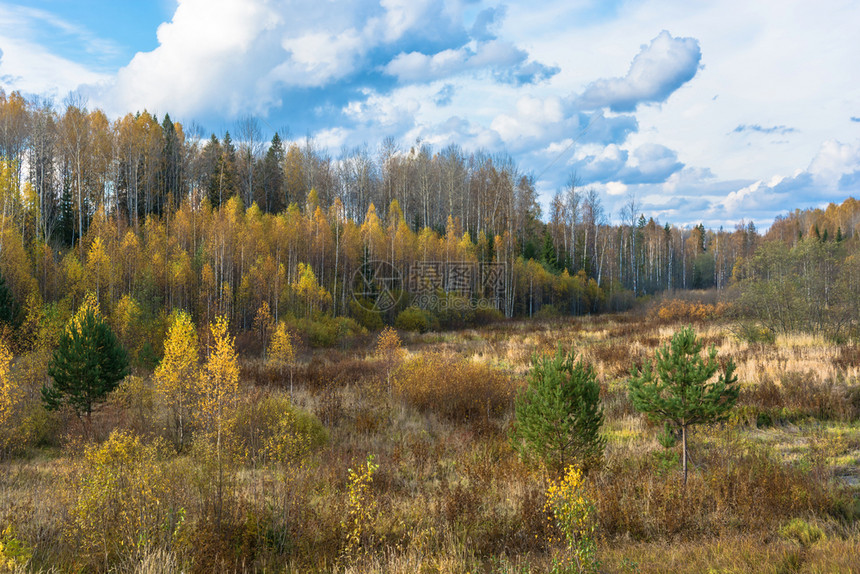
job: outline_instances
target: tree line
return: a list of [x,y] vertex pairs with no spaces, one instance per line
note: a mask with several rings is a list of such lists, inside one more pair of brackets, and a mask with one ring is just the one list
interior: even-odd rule
[[[826,210],[797,211],[777,220],[763,237],[750,222],[740,222],[732,229],[683,228],[645,217],[636,198],[631,196],[613,223],[596,190],[581,187],[574,176],[554,196],[543,222],[532,175],[522,172],[510,155],[466,152],[454,145],[439,150],[419,141],[407,151],[388,138],[374,150],[366,145],[341,151],[336,159],[310,139],[289,142],[277,133],[264,145],[258,121],[246,117],[220,138],[145,111],[111,120],[100,110],[88,110],[82,101],[70,98],[59,111],[49,102],[0,92],[0,229],[0,269],[23,316],[38,310],[68,315],[92,291],[103,307],[127,322],[154,322],[174,308],[190,309],[201,325],[223,313],[239,328],[250,329],[263,302],[275,317],[352,317],[370,327],[380,322],[354,303],[352,279],[370,259],[386,261],[401,270],[418,261],[504,263],[504,299],[493,303],[505,316],[581,313],[627,308],[636,297],[673,289],[723,289],[743,279],[762,276],[750,270],[757,248],[775,240],[790,247],[805,241],[841,246],[834,271],[853,253],[860,206],[852,199]],[[410,302],[405,297],[383,320],[392,321]]]

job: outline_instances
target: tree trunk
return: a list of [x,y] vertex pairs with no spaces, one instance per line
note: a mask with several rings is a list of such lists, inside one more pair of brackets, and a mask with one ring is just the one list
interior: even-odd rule
[[682,435],[682,454],[683,476],[683,483],[685,489],[687,480],[687,444],[686,429],[686,425],[681,425]]

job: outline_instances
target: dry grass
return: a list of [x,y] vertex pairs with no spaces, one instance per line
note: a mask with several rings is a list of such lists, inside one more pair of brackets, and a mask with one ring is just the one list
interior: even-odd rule
[[[552,533],[544,511],[544,476],[520,463],[507,440],[512,398],[528,369],[532,355],[572,348],[597,369],[606,417],[607,450],[604,467],[590,474],[588,488],[599,512],[599,555],[605,572],[846,572],[858,570],[860,505],[856,491],[846,486],[860,457],[860,393],[853,394],[860,371],[860,348],[802,336],[777,338],[773,345],[738,341],[728,324],[699,323],[696,332],[725,359],[732,357],[744,388],[740,406],[729,425],[697,428],[691,443],[692,470],[686,490],[679,484],[678,451],[665,451],[655,439],[658,429],[633,410],[625,389],[630,369],[650,359],[682,323],[629,315],[493,324],[483,329],[406,336],[408,355],[389,393],[384,365],[374,359],[371,338],[348,351],[310,351],[295,371],[293,404],[317,416],[330,438],[299,463],[274,468],[238,463],[229,469],[231,480],[222,523],[216,529],[210,512],[213,493],[205,488],[211,470],[186,452],[173,460],[185,482],[175,493],[187,514],[181,542],[170,548],[152,548],[138,564],[117,563],[112,566],[122,572],[192,571],[205,572],[472,572],[505,573],[546,572],[563,549],[549,542]],[[30,450],[35,456],[0,462],[0,516],[34,552],[32,570],[73,569],[75,545],[62,531],[67,511],[57,493],[77,452],[61,441],[51,450]],[[273,416],[269,407],[287,399],[289,382],[257,359],[243,363],[242,436],[248,437]],[[342,557],[349,468],[357,468],[371,453],[379,466],[369,490],[377,509],[359,555]],[[146,376],[100,414],[98,437],[115,428],[130,428],[148,436],[159,436],[165,413],[146,401]],[[824,530],[826,538],[805,546],[779,535],[781,526],[798,516]]]

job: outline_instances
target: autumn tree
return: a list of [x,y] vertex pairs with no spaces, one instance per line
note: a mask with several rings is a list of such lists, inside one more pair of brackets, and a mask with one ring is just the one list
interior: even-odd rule
[[391,374],[396,367],[403,359],[405,355],[401,340],[396,330],[391,327],[386,327],[380,334],[377,340],[376,349],[376,356],[385,364],[387,382],[390,393],[392,388],[391,381]]
[[267,349],[270,334],[274,326],[274,318],[272,317],[270,307],[267,301],[263,301],[260,305],[253,320],[253,328],[257,333],[263,346],[264,350]]
[[299,298],[305,308],[307,318],[311,317],[314,311],[331,303],[331,295],[324,287],[320,285],[312,268],[309,264],[298,263],[298,276],[295,282],[291,286],[294,292]]
[[123,559],[140,561],[155,548],[168,548],[182,522],[183,511],[170,503],[171,478],[164,463],[164,444],[162,440],[148,444],[132,433],[116,430],[102,444],[89,444],[80,459],[73,460],[67,489],[60,490],[59,496],[67,500],[70,517],[70,532],[79,545],[75,548],[80,570],[88,571],[95,569],[109,572],[111,561]]
[[223,510],[225,479],[225,436],[237,397],[239,374],[238,359],[233,339],[228,332],[229,325],[227,317],[218,316],[210,326],[211,340],[207,360],[199,377],[196,391],[197,399],[195,417],[200,433],[213,449],[217,467],[216,496],[215,514],[219,527]]
[[10,375],[12,358],[12,354],[5,342],[0,339],[0,453],[4,452],[10,446],[14,429],[13,422],[18,405],[22,397],[19,387]]
[[155,372],[156,391],[169,406],[172,412],[172,422],[177,448],[182,449],[185,442],[185,429],[188,419],[188,414],[196,380],[199,376],[198,357],[198,339],[196,329],[189,314],[184,311],[178,311],[173,313],[170,327],[164,345],[164,357]]
[[285,322],[280,321],[277,326],[270,343],[267,355],[267,362],[276,369],[282,375],[285,368],[289,368],[290,372],[290,396],[292,399],[293,393],[293,369],[295,362],[296,354],[291,337]]
[[[650,362],[629,379],[629,394],[634,407],[655,421],[668,422],[680,430],[682,439],[683,479],[685,486],[687,479],[687,431],[693,425],[723,420],[737,401],[739,394],[734,363],[730,358],[722,368],[716,358],[717,354],[716,346],[711,346],[705,358],[701,353],[703,346],[690,326],[674,334],[671,341],[656,351],[656,375]],[[711,381],[717,371],[721,371],[715,380]]]
[[94,407],[105,399],[128,373],[128,356],[110,327],[91,309],[87,309],[82,317],[75,316],[61,336],[47,372],[53,378],[53,383],[42,387],[42,399],[47,410],[56,410],[65,405],[72,407],[78,417],[85,416],[89,424]]

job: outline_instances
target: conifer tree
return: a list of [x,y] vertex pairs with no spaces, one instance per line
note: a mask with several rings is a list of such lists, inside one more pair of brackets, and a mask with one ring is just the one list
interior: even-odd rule
[[0,273],[0,321],[12,325],[16,324],[19,316],[19,307],[7,285],[4,277]]
[[687,429],[696,424],[717,422],[724,419],[737,400],[739,393],[737,378],[734,374],[735,366],[730,358],[715,381],[709,382],[720,368],[715,347],[711,346],[705,359],[702,355],[702,344],[691,327],[686,327],[673,336],[671,342],[656,352],[656,375],[651,364],[647,364],[629,380],[629,394],[634,407],[656,421],[667,421],[681,431],[684,485],[687,479]]
[[90,308],[80,317],[76,316],[62,334],[47,372],[53,378],[53,384],[42,387],[42,398],[47,410],[56,410],[65,405],[71,406],[78,417],[85,416],[89,423],[94,406],[106,399],[128,373],[128,355],[109,326]]
[[598,464],[602,458],[606,439],[599,433],[604,419],[603,411],[599,403],[599,385],[592,367],[580,360],[576,362],[574,352],[565,354],[560,347],[553,357],[533,357],[528,382],[528,388],[515,399],[516,424],[511,435],[513,445],[523,458],[536,459],[554,473],[561,473],[569,464],[575,464],[586,471]]

